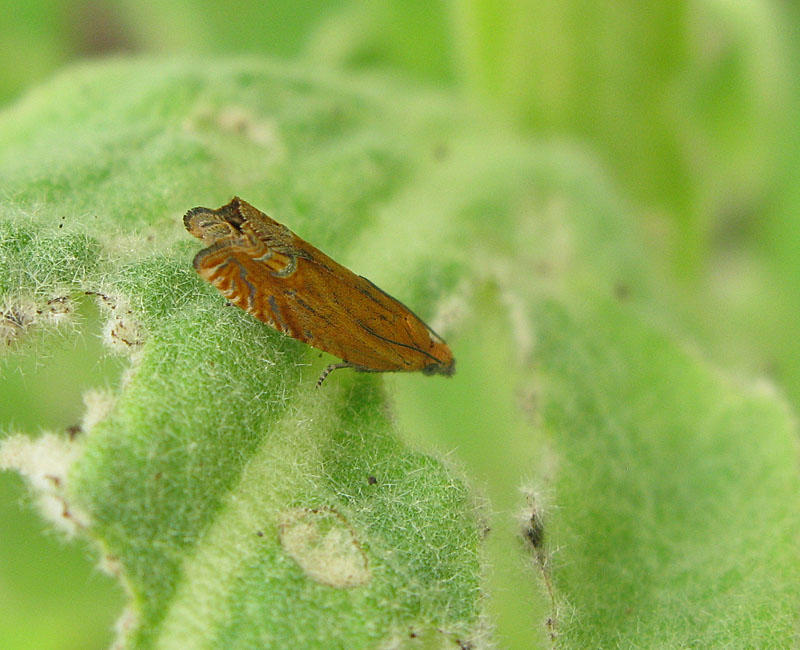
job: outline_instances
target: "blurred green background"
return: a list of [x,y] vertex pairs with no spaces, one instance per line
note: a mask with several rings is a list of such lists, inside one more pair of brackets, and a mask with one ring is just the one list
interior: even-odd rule
[[[140,54],[182,57],[245,54],[309,62],[364,74],[377,74],[460,93],[532,140],[567,142],[587,153],[616,187],[645,233],[653,262],[672,291],[669,324],[731,372],[769,377],[797,407],[800,403],[800,187],[799,9],[793,3],[763,0],[737,4],[718,0],[619,3],[512,0],[369,2],[240,1],[234,4],[185,0],[167,2],[32,0],[25,3],[0,2],[0,106],[6,106],[65,64],[86,58]],[[0,473],[0,639],[4,648],[86,648],[107,646],[112,638],[111,627],[124,600],[120,589],[95,569],[85,546],[65,544],[23,504],[28,498],[17,475]],[[78,422],[83,390],[115,382],[122,365],[102,354],[98,335],[46,335],[31,352],[8,354],[0,363],[0,430],[63,429]],[[82,314],[90,330],[97,314]]]

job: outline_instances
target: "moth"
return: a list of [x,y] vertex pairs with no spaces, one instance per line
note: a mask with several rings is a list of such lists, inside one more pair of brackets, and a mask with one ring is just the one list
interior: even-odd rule
[[215,210],[199,207],[189,210],[184,217],[184,224],[189,233],[207,245],[194,257],[193,264],[199,275],[214,286],[232,303],[283,333],[342,359],[340,363],[330,364],[318,379],[318,387],[334,369],[345,368],[372,372],[395,371],[421,371],[425,374],[453,375],[456,363],[447,344],[411,310],[368,280],[344,267],[282,225],[240,198],[234,197],[231,202]]

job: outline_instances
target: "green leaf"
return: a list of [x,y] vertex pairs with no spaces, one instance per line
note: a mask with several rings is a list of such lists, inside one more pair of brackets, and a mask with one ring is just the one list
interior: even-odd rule
[[[212,644],[251,647],[274,641],[302,647],[365,647],[415,635],[476,640],[482,636],[478,524],[475,503],[464,485],[441,461],[406,448],[398,439],[379,376],[339,373],[317,391],[313,383],[327,360],[232,307],[194,272],[190,260],[197,247],[182,227],[181,213],[197,204],[217,204],[239,191],[310,236],[345,253],[369,223],[374,204],[402,180],[410,155],[396,147],[402,136],[385,130],[387,106],[356,89],[255,64],[220,65],[208,72],[199,67],[116,64],[70,71],[17,107],[0,127],[5,194],[2,251],[5,338],[12,344],[53,323],[47,305],[64,305],[62,317],[69,318],[73,304],[92,298],[107,311],[106,342],[132,360],[119,390],[89,401],[83,436],[72,442],[50,434],[30,443],[15,435],[4,446],[4,464],[16,466],[40,485],[47,464],[46,497],[63,502],[63,523],[99,542],[106,568],[121,578],[132,603],[121,624],[122,638],[137,647]],[[431,315],[447,286],[431,286],[420,308]],[[426,123],[418,117],[408,131]]]
[[546,428],[559,433],[555,442],[560,470],[554,489],[560,511],[571,515],[554,517],[552,536],[564,550],[555,552],[554,583],[572,611],[562,630],[567,647],[605,646],[613,637],[620,646],[656,647],[764,645],[790,645],[797,632],[797,596],[794,588],[800,576],[797,560],[798,506],[797,445],[795,420],[770,386],[744,386],[724,378],[696,352],[670,342],[666,336],[643,323],[637,315],[607,304],[575,316],[549,304],[543,308],[539,358],[542,368]]
[[[298,67],[239,61],[200,64],[143,62],[96,64],[68,71],[0,116],[0,234],[2,337],[13,347],[72,319],[75,304],[94,299],[106,315],[105,341],[131,364],[116,389],[89,393],[82,434],[73,441],[53,432],[34,440],[15,434],[0,447],[0,464],[22,470],[55,520],[98,545],[105,569],[120,578],[131,598],[119,632],[130,647],[444,647],[497,644],[503,647],[577,647],[792,644],[798,630],[796,425],[779,394],[729,376],[664,324],[671,295],[631,216],[592,159],[570,146],[524,141],[456,98],[368,79],[345,79]],[[197,205],[216,207],[240,195],[343,263],[403,300],[451,342],[459,365],[454,379],[335,372],[318,391],[313,383],[329,359],[231,307],[191,269],[196,243],[182,228],[181,214]],[[458,471],[440,458],[443,453],[457,458]]]

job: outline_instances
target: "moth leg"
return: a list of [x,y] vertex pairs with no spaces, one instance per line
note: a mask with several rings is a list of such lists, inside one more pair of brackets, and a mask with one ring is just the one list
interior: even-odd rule
[[337,369],[346,368],[356,368],[358,367],[348,362],[340,362],[338,363],[331,364],[324,369],[319,378],[316,384],[316,387],[319,388],[323,382],[327,377],[330,373]]

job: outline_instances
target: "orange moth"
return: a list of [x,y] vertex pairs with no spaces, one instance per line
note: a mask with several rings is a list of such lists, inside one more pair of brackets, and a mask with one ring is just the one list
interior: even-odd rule
[[215,210],[199,207],[189,210],[183,218],[186,229],[208,246],[195,255],[193,263],[199,275],[216,287],[229,301],[281,332],[340,358],[342,362],[329,365],[317,381],[318,387],[332,370],[349,367],[361,371],[421,371],[426,374],[453,375],[456,363],[447,344],[407,307],[364,278],[344,267],[244,200],[234,196],[231,202]]

